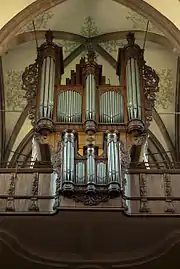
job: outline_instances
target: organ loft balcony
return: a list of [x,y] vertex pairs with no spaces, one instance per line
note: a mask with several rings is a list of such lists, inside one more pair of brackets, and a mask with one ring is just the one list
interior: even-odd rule
[[86,56],[81,58],[75,69],[71,71],[71,77],[66,79],[66,84],[61,84],[64,71],[63,56],[63,49],[53,41],[53,35],[52,31],[47,31],[44,42],[38,49],[37,58],[34,63],[27,67],[22,76],[22,86],[25,91],[29,109],[29,117],[33,125],[32,156],[25,165],[18,161],[14,164],[3,164],[0,170],[0,214],[54,214],[61,210],[83,209],[84,210],[109,209],[121,211],[128,216],[151,216],[180,215],[180,185],[178,179],[180,170],[175,162],[152,162],[148,154],[149,128],[152,120],[152,116],[159,80],[158,76],[152,67],[146,65],[144,57],[144,50],[136,43],[134,33],[128,33],[126,43],[123,48],[119,48],[116,73],[119,83],[118,85],[111,85],[103,74],[103,66],[97,62],[96,55],[92,45],[88,43]]

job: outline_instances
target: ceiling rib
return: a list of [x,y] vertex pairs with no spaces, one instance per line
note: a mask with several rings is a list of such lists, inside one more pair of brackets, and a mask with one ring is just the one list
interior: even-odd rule
[[[140,40],[144,41],[145,33],[145,31],[137,30],[135,30],[131,29],[133,30],[124,31],[120,31],[108,33],[96,36],[91,39],[95,42],[105,42],[115,40],[122,40],[126,39],[127,34],[131,31],[134,33],[135,33],[136,40]],[[171,44],[167,38],[159,34],[153,33],[148,32],[146,40],[162,46],[168,49],[172,50],[173,48]]]
[[115,59],[103,48],[99,45],[98,44],[94,44],[92,41],[93,45],[93,47],[96,51],[96,52],[100,54],[100,56],[101,56],[115,69],[116,69],[117,63]]
[[34,132],[32,128],[29,132],[20,143],[15,151],[15,152],[10,162],[9,167],[15,167],[20,156],[23,155],[23,152],[25,148],[32,139],[33,137]]
[[169,157],[167,153],[164,149],[162,145],[154,134],[149,130],[149,138],[154,145],[158,152],[161,157],[163,164],[167,167],[165,168],[170,168],[172,163],[172,162]]
[[[145,33],[144,31],[129,29],[131,30],[125,31],[120,31],[108,33],[100,35],[93,37],[92,38],[93,43],[105,42],[113,40],[122,40],[126,39],[126,34],[130,31],[134,32],[137,40],[142,40],[143,42]],[[68,32],[62,31],[55,31],[51,30],[53,31],[53,35],[55,39],[72,41],[73,42],[78,42],[83,44],[87,43],[88,39],[88,38],[84,37],[84,36]],[[8,49],[11,49],[16,46],[35,40],[35,36],[33,31],[29,31],[31,32],[25,32],[17,35],[13,38],[11,43],[9,43],[9,45]],[[147,36],[147,41],[149,41],[162,46],[169,50],[173,51],[173,48],[171,44],[167,38],[161,35],[153,33],[148,33]],[[36,30],[37,41],[38,40],[44,40],[44,38],[46,31],[42,30]]]
[[9,157],[12,150],[12,148],[19,133],[28,115],[29,107],[28,105],[27,105],[19,117],[19,118],[13,130],[12,131],[11,135],[8,141],[5,152],[4,159],[4,160],[2,161],[7,162]]
[[3,159],[5,150],[6,137],[5,120],[5,103],[4,88],[3,71],[2,63],[2,59],[0,56],[0,123],[1,121],[0,130],[0,160],[2,163]]
[[153,118],[155,121],[161,132],[163,136],[165,141],[166,141],[168,149],[171,153],[173,160],[176,161],[176,157],[175,150],[172,140],[169,134],[165,125],[155,108],[153,110]]
[[177,112],[179,113],[175,113],[175,141],[176,149],[175,147],[176,152],[176,156],[178,163],[180,160],[180,113],[179,115],[180,109],[180,57],[178,57],[177,63],[177,67],[176,84],[176,89],[175,98],[176,102],[175,103],[175,112]]
[[66,67],[77,57],[85,50],[86,46],[83,44],[82,44],[77,48],[65,58],[64,63],[64,68]]

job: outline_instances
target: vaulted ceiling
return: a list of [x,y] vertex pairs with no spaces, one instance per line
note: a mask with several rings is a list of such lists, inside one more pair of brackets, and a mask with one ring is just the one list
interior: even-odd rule
[[[124,46],[126,33],[129,31],[135,32],[135,36],[138,44],[143,47],[147,23],[147,19],[129,8],[114,1],[108,0],[93,0],[89,1],[79,0],[68,0],[44,12],[34,19],[36,30],[36,34],[39,46],[44,40],[44,32],[49,29],[53,31],[56,43],[62,45],[65,64],[65,73],[62,79],[62,83],[65,83],[65,78],[70,76],[70,72],[79,61],[81,56],[85,54],[86,50],[87,39],[91,38],[92,42],[97,54],[97,61],[103,65],[103,72],[111,84],[117,84],[118,81],[115,70],[118,47]],[[32,21],[20,30],[8,45],[6,49],[6,53],[2,55],[2,71],[4,83],[4,91],[1,97],[4,101],[4,106],[5,110],[1,117],[4,121],[2,133],[1,146],[3,150],[1,153],[3,161],[14,160],[21,155],[21,159],[25,160],[30,156],[31,148],[32,126],[27,116],[28,110],[24,96],[24,92],[21,87],[21,77],[25,67],[34,62],[36,55],[36,45]],[[155,69],[160,78],[159,91],[153,116],[153,121],[150,128],[150,134],[149,148],[152,159],[158,160],[157,155],[161,155],[161,159],[166,158],[171,160],[177,157],[175,152],[177,141],[177,135],[175,131],[175,109],[177,112],[176,91],[178,82],[176,78],[178,56],[177,51],[169,40],[154,24],[150,22],[145,46],[145,59],[150,66]],[[1,105],[1,110],[3,110],[3,101]]]

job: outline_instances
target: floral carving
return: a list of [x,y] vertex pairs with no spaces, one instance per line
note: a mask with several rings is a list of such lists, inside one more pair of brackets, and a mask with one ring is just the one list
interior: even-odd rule
[[32,192],[31,205],[29,207],[29,211],[33,211],[38,212],[39,210],[38,204],[38,200],[37,195],[38,197],[39,181],[39,175],[40,174],[36,173],[34,175],[32,186]]
[[173,70],[168,68],[164,68],[157,72],[157,73],[159,77],[159,91],[156,97],[156,103],[155,101],[156,108],[160,108],[167,109],[169,106],[173,101],[174,94],[173,83]]
[[22,89],[21,85],[22,73],[24,72],[20,71],[10,70],[5,74],[5,102],[6,110],[11,111],[23,111],[26,105],[26,101],[24,97],[24,92]]
[[144,92],[145,98],[145,104],[144,102],[145,110],[145,115],[146,123],[149,124],[149,123],[152,119],[152,111],[155,104],[156,94],[157,93],[159,89],[158,85],[159,81],[159,78],[155,71],[150,67],[146,65],[145,64],[143,71]]
[[103,202],[107,202],[109,198],[108,193],[104,193],[98,192],[100,193],[96,192],[98,193],[85,194],[87,193],[78,193],[74,194],[72,198],[77,202],[80,202],[87,206],[94,206],[99,204]]
[[29,107],[29,118],[32,122],[32,124],[33,124],[35,120],[36,106],[36,97],[38,81],[38,66],[36,62],[35,63],[30,65],[27,67],[22,75],[22,89],[26,91],[25,96],[27,100]]
[[147,180],[148,175],[142,174],[141,173],[139,178],[140,194],[141,197],[140,202],[140,207],[139,211],[143,213],[148,213],[150,211],[148,207],[148,201],[147,197],[148,191],[148,185],[147,187],[148,178]]
[[164,174],[164,183],[165,193],[166,199],[165,212],[168,213],[174,213],[175,211],[174,205],[172,199],[171,200],[172,192],[171,181],[168,175],[166,174]]
[[14,198],[16,186],[17,176],[17,174],[13,174],[10,180],[10,183],[8,193],[7,203],[6,207],[6,211],[11,211],[11,212],[15,211]]

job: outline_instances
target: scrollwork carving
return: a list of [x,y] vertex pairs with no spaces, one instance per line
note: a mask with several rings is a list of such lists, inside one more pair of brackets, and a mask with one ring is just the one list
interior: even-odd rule
[[57,174],[56,179],[56,195],[55,202],[53,208],[55,211],[59,206],[59,197],[62,181],[62,150],[63,146],[61,142],[60,144],[59,142],[57,152],[54,153],[53,151],[52,155],[51,160],[53,167],[54,172]]
[[121,140],[119,144],[120,154],[120,158],[121,166],[125,174],[125,170],[128,169],[131,161],[130,150],[126,150],[125,147],[124,143]]
[[140,146],[146,143],[148,135],[145,131],[143,134],[142,132],[142,134],[138,136],[134,136],[132,140],[132,144],[138,146]]
[[140,207],[139,211],[143,213],[147,213],[151,211],[150,210],[148,207],[148,201],[147,196],[148,192],[147,179],[147,175],[141,174],[140,175],[139,181],[140,193],[141,198],[140,201]]
[[29,207],[29,211],[33,211],[38,212],[39,210],[38,204],[38,200],[37,195],[38,197],[39,181],[39,175],[40,174],[36,173],[35,172],[32,186],[32,192],[31,205]]
[[29,119],[30,119],[33,125],[35,121],[36,107],[36,98],[38,83],[38,65],[36,61],[35,63],[30,65],[27,67],[22,75],[22,89],[26,91],[25,96],[26,99],[29,106]]
[[163,175],[164,179],[164,184],[166,199],[165,208],[165,212],[168,213],[174,213],[175,211],[174,205],[172,199],[171,200],[172,192],[171,181],[168,175],[166,174]]
[[144,92],[145,100],[144,100],[145,118],[146,124],[150,125],[149,124],[149,123],[152,119],[152,111],[154,107],[156,98],[156,94],[159,90],[158,84],[159,82],[159,78],[155,71],[149,66],[145,65],[143,71],[143,76]]
[[8,196],[7,200],[6,211],[11,211],[11,212],[15,211],[14,199],[15,191],[16,186],[17,174],[13,174],[10,180],[10,184],[8,192]]
[[76,201],[74,202],[80,202],[87,206],[95,206],[103,202],[107,202],[109,198],[109,197],[108,193],[97,192],[93,192],[91,193],[77,193],[73,194],[72,198]]

